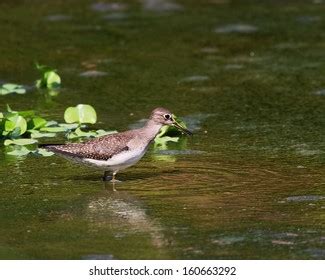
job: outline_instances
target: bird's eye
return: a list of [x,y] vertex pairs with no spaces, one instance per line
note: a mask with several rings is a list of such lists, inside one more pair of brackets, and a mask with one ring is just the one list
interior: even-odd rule
[[170,120],[171,119],[171,115],[169,114],[165,114],[164,116],[165,120]]

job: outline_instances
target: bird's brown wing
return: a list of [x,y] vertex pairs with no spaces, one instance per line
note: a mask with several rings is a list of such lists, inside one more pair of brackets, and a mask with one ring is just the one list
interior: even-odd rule
[[115,155],[121,152],[129,150],[127,143],[128,139],[121,134],[113,134],[111,135],[107,135],[84,143],[80,143],[59,145],[43,145],[44,148],[55,153],[59,154],[73,157],[86,158],[98,160],[107,160],[111,158]]

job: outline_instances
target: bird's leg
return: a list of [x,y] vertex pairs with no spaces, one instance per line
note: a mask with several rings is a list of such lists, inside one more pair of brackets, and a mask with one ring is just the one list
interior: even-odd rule
[[115,188],[115,183],[111,183],[110,181],[104,181],[104,189],[108,191],[109,193],[117,191]]
[[115,178],[116,175],[118,171],[114,171],[112,175],[112,177],[111,181],[113,184],[115,183],[122,182],[116,179]]
[[110,172],[111,171],[105,171],[103,178],[103,181],[109,181],[113,183],[116,183],[121,182],[119,180],[115,179],[115,177],[118,171],[114,171],[112,174],[112,176]]

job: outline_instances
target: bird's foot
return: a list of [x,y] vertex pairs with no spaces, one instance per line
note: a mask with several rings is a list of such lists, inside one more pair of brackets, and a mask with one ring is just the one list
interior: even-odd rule
[[117,183],[119,183],[122,182],[116,179],[115,178],[117,172],[113,172],[113,173],[114,174],[110,175],[109,171],[105,171],[103,178],[103,181],[108,181],[114,184]]
[[114,178],[113,178],[109,181],[114,184],[117,183],[119,183],[123,182]]
[[122,181],[116,179],[112,176],[111,175],[105,176],[105,174],[102,178],[104,182],[110,182],[115,184],[116,183],[121,183]]

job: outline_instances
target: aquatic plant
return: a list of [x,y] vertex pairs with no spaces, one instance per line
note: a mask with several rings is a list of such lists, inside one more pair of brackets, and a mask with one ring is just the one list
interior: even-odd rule
[[37,88],[41,88],[54,89],[60,87],[61,83],[61,79],[59,75],[57,74],[57,70],[45,65],[40,65],[37,63],[36,62],[36,67],[41,73],[41,78],[37,80],[36,81],[35,83]]
[[26,88],[24,86],[16,84],[11,83],[7,83],[0,86],[0,95],[5,95],[13,93],[20,94],[25,94],[26,92]]
[[86,123],[95,124],[97,120],[97,115],[95,109],[90,105],[84,104],[80,104],[74,107],[69,107],[65,110],[64,117],[66,123],[77,123],[81,124]]
[[83,131],[82,128],[86,128],[86,124],[92,124],[96,123],[97,119],[96,111],[92,106],[84,104],[80,104],[75,107],[70,107],[65,110],[64,117],[66,123],[59,123],[53,120],[49,121],[37,115],[34,110],[24,111],[14,111],[7,105],[7,112],[0,112],[0,138],[5,146],[11,146],[7,154],[18,156],[22,156],[31,153],[46,156],[54,154],[43,149],[38,149],[36,145],[38,142],[37,138],[48,137],[55,137],[57,133],[64,133],[68,140],[72,139],[97,137],[117,132],[115,131],[106,131],[101,129],[97,130]]
[[95,109],[90,105],[84,104],[80,104],[74,107],[69,107],[65,110],[64,117],[66,123],[71,124],[76,126],[76,129],[67,134],[67,139],[73,139],[85,137],[87,138],[92,137],[97,137],[109,134],[115,133],[117,131],[111,131],[99,130],[85,131],[81,130],[84,124],[95,124],[97,121],[97,115]]
[[[178,142],[181,136],[182,136],[182,132],[181,132],[176,128],[172,126],[168,126],[166,125],[162,127],[159,133],[154,140],[155,144],[155,148],[162,149],[166,149],[167,147],[167,143],[170,142]],[[184,127],[187,128],[187,127],[184,121],[183,121],[175,115],[173,115],[173,118],[180,124]]]

